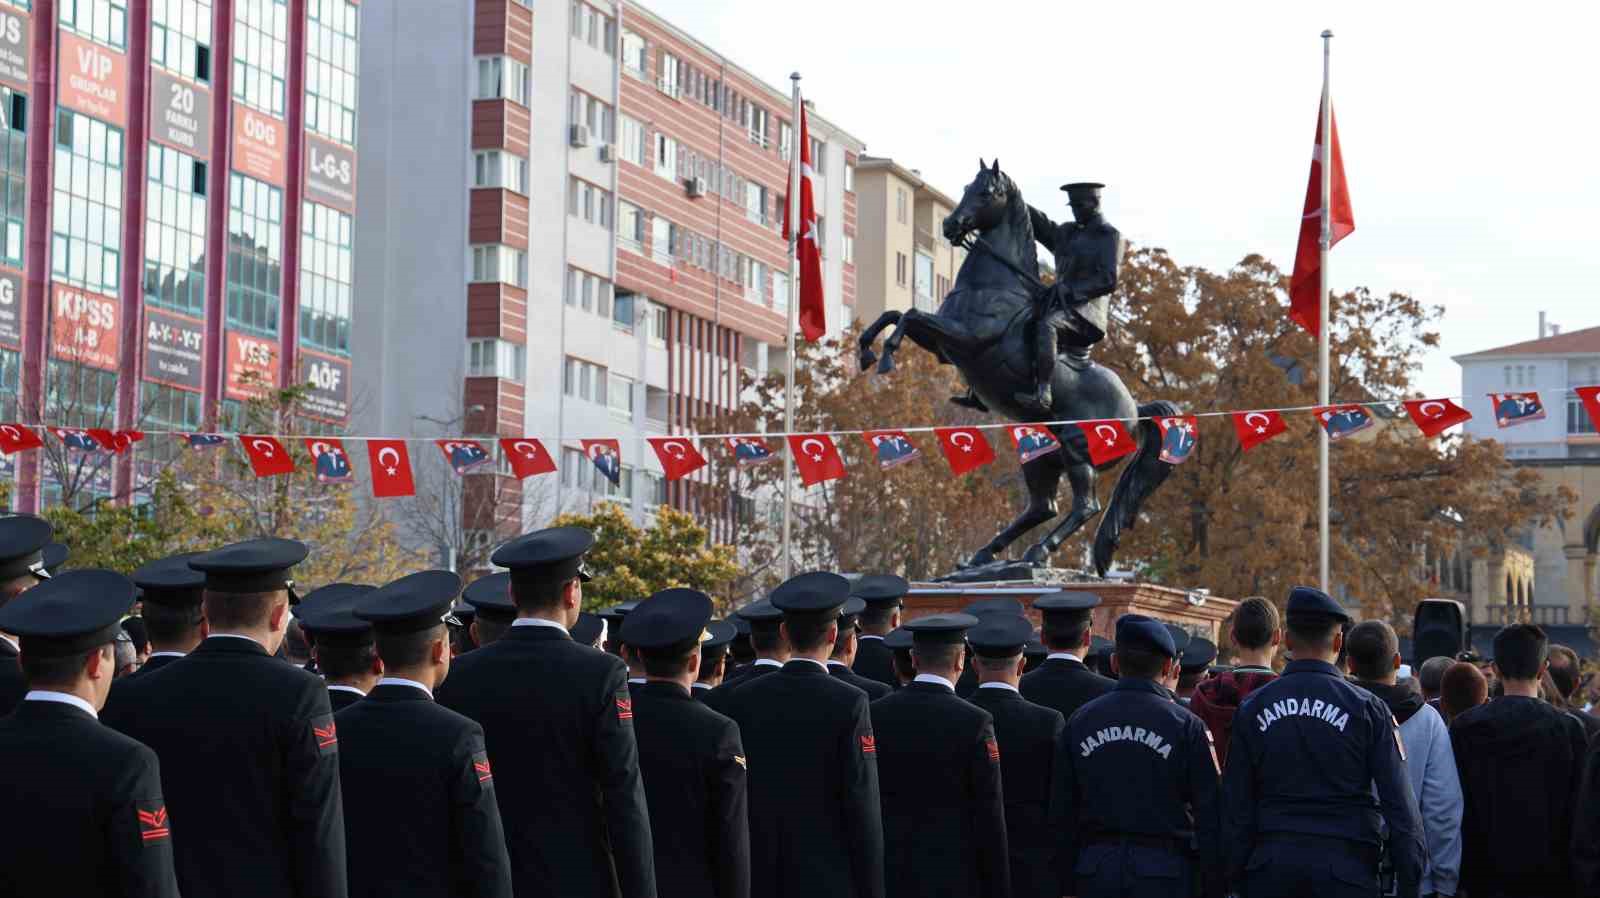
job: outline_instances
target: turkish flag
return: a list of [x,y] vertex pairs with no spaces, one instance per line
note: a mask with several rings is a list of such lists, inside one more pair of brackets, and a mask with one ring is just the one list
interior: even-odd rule
[[525,479],[530,476],[553,472],[557,469],[556,464],[540,441],[533,438],[526,437],[518,439],[500,439],[499,444],[515,476],[519,479]]
[[43,447],[43,443],[38,434],[30,427],[20,424],[0,424],[0,452],[9,455],[19,451]]
[[1370,412],[1362,404],[1345,404],[1336,406],[1316,407],[1313,411],[1322,427],[1326,432],[1330,441],[1337,441],[1368,429],[1375,425]]
[[84,430],[55,427],[50,427],[49,429],[64,445],[68,450],[83,452],[100,452],[101,445],[89,432]]
[[680,479],[708,464],[704,457],[688,439],[676,437],[665,437],[661,438],[648,438],[648,442],[661,462],[666,479],[670,481]]
[[970,427],[954,427],[950,428],[936,428],[934,432],[954,476],[960,476],[993,462],[996,457],[992,447],[979,428]]
[[846,476],[844,464],[832,437],[825,434],[795,434],[787,437],[789,447],[804,485],[809,486]]
[[873,451],[875,457],[882,469],[888,469],[916,459],[921,452],[912,444],[904,431],[898,430],[865,431],[864,437]]
[[367,447],[373,487],[374,498],[402,497],[415,495],[415,486],[407,446],[404,440],[367,440]]
[[353,468],[341,440],[323,437],[321,438],[307,438],[303,441],[312,459],[316,479],[323,483],[344,483],[353,480]]
[[1320,244],[1322,204],[1322,159],[1332,157],[1330,193],[1330,248],[1355,230],[1353,211],[1343,168],[1335,118],[1329,113],[1330,130],[1329,153],[1323,153],[1322,115],[1320,103],[1314,150],[1290,289],[1291,318],[1304,327],[1314,336],[1319,336],[1322,297],[1320,278]]
[[1421,399],[1419,400],[1407,400],[1403,403],[1410,417],[1427,437],[1437,437],[1447,429],[1470,420],[1473,415],[1449,399]]
[[1600,386],[1581,386],[1574,389],[1586,409],[1591,421],[1592,426],[1600,432]]
[[239,439],[248,457],[254,473],[258,478],[288,474],[294,470],[294,462],[286,448],[274,437],[262,435],[241,435]]
[[1018,451],[1020,463],[1024,464],[1051,452],[1059,451],[1060,443],[1051,431],[1047,428],[1030,425],[1012,425],[1008,429],[1012,442]]
[[620,442],[615,439],[603,439],[589,440],[579,440],[583,451],[599,472],[615,485],[620,485],[621,464],[620,459]]
[[[800,182],[799,203],[800,231],[795,250],[799,261],[799,294],[798,317],[802,333],[807,341],[817,341],[826,333],[825,310],[820,249],[818,239],[813,177],[814,173],[806,110],[802,105],[799,133]],[[783,235],[786,241],[791,239],[791,224],[789,220],[791,202],[785,201]],[[792,179],[788,184],[788,196],[794,196]]]
[[1121,420],[1108,419],[1081,422],[1078,426],[1085,436],[1091,461],[1095,465],[1103,465],[1136,451],[1137,444]]
[[104,449],[115,454],[119,454],[131,446],[131,442],[125,439],[119,439],[118,434],[108,429],[100,428],[93,428],[86,431],[90,437]]
[[1231,416],[1234,427],[1242,448],[1246,452],[1286,431],[1286,425],[1280,413],[1275,411],[1234,412]]
[[490,455],[482,444],[475,440],[455,439],[435,440],[446,460],[457,474],[461,475],[492,460]]

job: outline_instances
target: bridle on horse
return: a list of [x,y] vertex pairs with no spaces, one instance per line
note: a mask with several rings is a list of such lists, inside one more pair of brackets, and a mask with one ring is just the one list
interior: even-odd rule
[[975,232],[969,232],[956,243],[969,252],[980,248],[1001,262],[1014,273],[1025,281],[1037,293],[1046,290],[1047,286],[1035,276],[1025,271],[1015,262],[1005,255],[997,251],[980,235]]

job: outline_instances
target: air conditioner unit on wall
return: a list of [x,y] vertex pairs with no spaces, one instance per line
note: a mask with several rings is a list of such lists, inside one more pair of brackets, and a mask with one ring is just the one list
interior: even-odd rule
[[587,125],[579,124],[570,125],[569,138],[569,142],[572,147],[577,148],[588,147],[590,140],[590,133]]
[[691,177],[684,180],[688,197],[703,197],[708,191],[706,179],[699,177]]
[[608,163],[612,163],[616,161],[616,154],[614,145],[608,144],[600,146],[599,153],[599,158],[601,162]]

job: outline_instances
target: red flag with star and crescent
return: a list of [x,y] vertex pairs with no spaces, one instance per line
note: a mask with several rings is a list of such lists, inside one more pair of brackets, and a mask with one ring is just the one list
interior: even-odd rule
[[[1318,122],[1308,187],[1305,201],[1290,289],[1291,317],[1315,337],[1319,335],[1322,302],[1320,248],[1322,203],[1321,189],[1323,149],[1322,114],[1319,103]],[[1330,130],[1331,183],[1330,192],[1330,249],[1355,229],[1350,197],[1343,167],[1335,117],[1329,112]]]
[[367,440],[367,447],[374,498],[402,497],[416,495],[412,470],[406,443],[402,440]]
[[844,464],[832,437],[826,434],[795,434],[787,437],[787,441],[794,458],[794,463],[805,486],[845,477],[846,473]]
[[934,432],[954,476],[961,476],[995,461],[996,457],[993,448],[980,429],[972,427],[952,427],[948,428],[936,428]]
[[253,471],[258,478],[282,475],[292,473],[294,469],[293,459],[283,445],[274,437],[263,435],[241,435],[239,439],[247,455]]
[[0,425],[0,453],[9,455],[19,451],[43,447],[43,441],[31,427],[22,424],[8,423]]
[[540,441],[530,437],[500,439],[499,444],[514,475],[520,480],[532,476],[554,472],[557,468],[556,464]]
[[1403,403],[1412,420],[1427,437],[1436,437],[1449,428],[1466,422],[1472,418],[1471,414],[1449,399],[1420,399],[1418,400],[1407,400]]
[[647,440],[662,465],[665,478],[670,481],[680,479],[706,465],[707,461],[689,439],[678,437],[661,437]]
[[[795,250],[799,261],[799,296],[798,317],[802,333],[806,340],[814,342],[822,338],[826,332],[823,281],[820,247],[818,241],[813,177],[814,173],[806,111],[802,105],[799,133],[800,174],[799,213],[801,226]],[[785,201],[783,235],[786,240],[791,239],[790,203]],[[792,180],[788,185],[788,196],[792,196],[794,187]]]
[[1279,412],[1258,410],[1245,412],[1235,412],[1231,416],[1235,431],[1243,451],[1247,452],[1259,445],[1286,432],[1287,426]]
[[1091,462],[1095,465],[1103,465],[1136,451],[1137,445],[1122,421],[1114,419],[1083,421],[1078,426],[1087,440],[1087,447]]

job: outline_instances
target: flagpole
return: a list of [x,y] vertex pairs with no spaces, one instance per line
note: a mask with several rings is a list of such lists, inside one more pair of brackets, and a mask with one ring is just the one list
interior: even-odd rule
[[[1329,82],[1332,30],[1324,30],[1321,34],[1324,44],[1324,73],[1322,90],[1319,157],[1321,182],[1319,260],[1319,403],[1326,408],[1330,403],[1330,293],[1329,264],[1331,244],[1331,184],[1332,162],[1330,149],[1332,138],[1332,118]],[[1329,436],[1325,427],[1319,429],[1319,461],[1320,587],[1325,592],[1330,592],[1330,471]]]
[[[784,439],[794,431],[795,334],[797,329],[798,293],[797,246],[802,224],[799,220],[800,210],[801,176],[802,104],[800,86],[801,75],[796,71],[791,74],[792,100],[790,169],[787,219],[789,223],[785,402]],[[783,488],[783,524],[781,562],[782,579],[787,580],[792,574],[792,556],[791,552],[793,453],[786,445],[783,460],[784,467]]]

